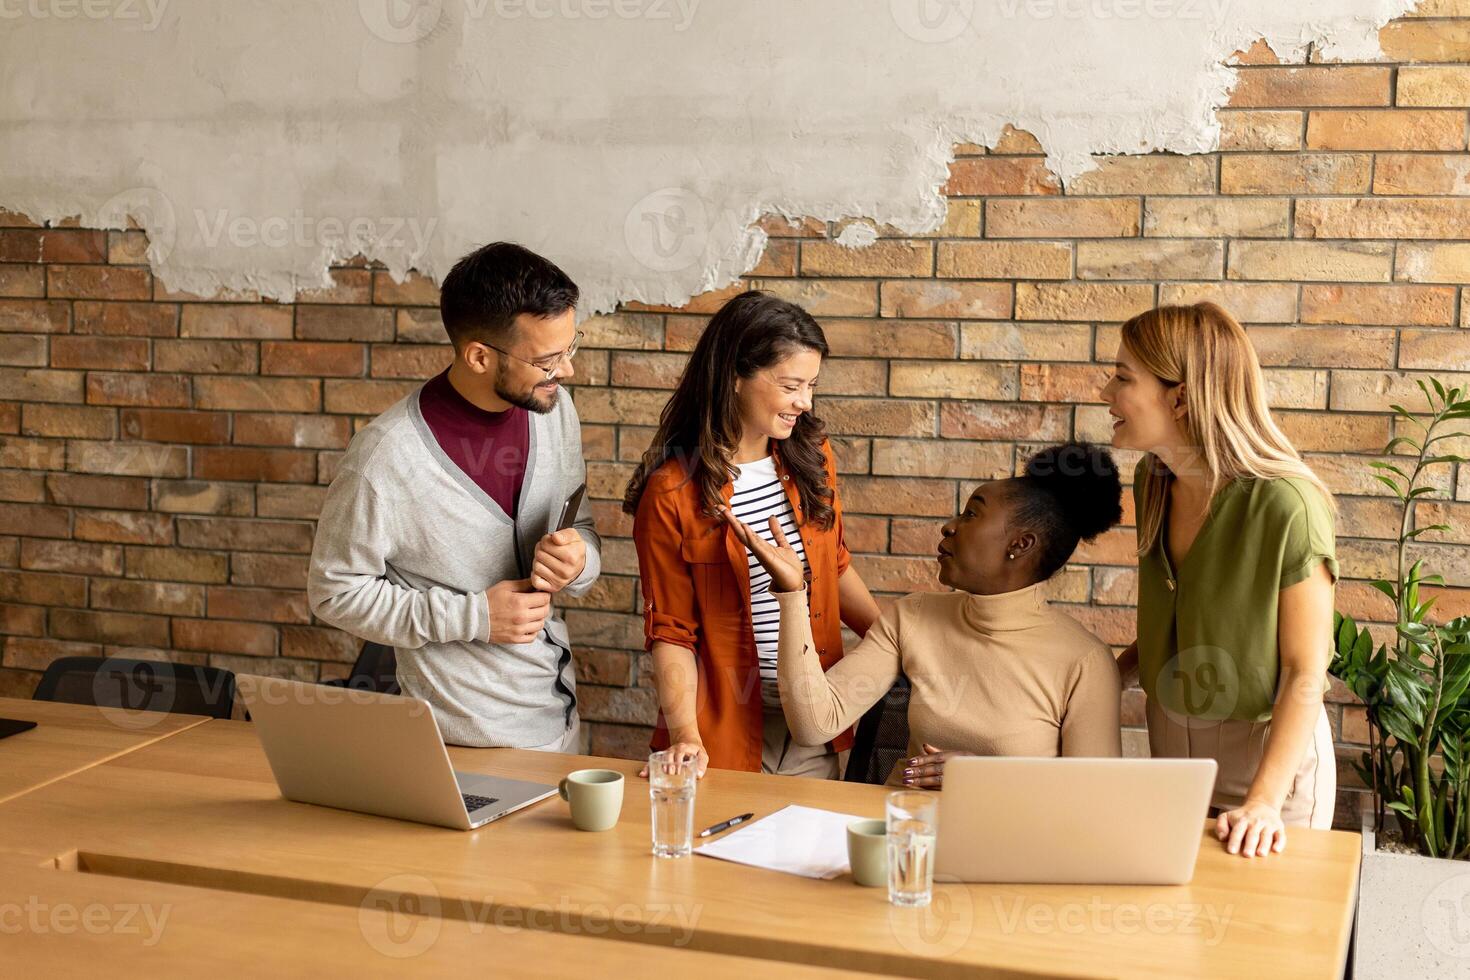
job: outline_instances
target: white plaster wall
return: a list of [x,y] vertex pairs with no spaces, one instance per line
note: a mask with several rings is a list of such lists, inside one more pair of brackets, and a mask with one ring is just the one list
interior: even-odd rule
[[864,216],[910,231],[933,229],[944,217],[940,186],[955,142],[993,143],[1008,122],[1037,135],[1064,181],[1089,168],[1092,153],[1207,152],[1219,141],[1213,110],[1227,100],[1234,73],[1222,61],[1262,36],[1284,57],[1317,40],[1331,57],[1375,58],[1377,27],[1415,5],[1412,0],[168,0],[0,0],[0,205],[41,220],[78,214],[90,226],[123,227],[130,214],[151,232],[150,262],[167,287],[198,292],[248,288],[285,300],[301,288],[327,284],[327,264],[362,251],[401,275],[413,267],[440,279],[458,255],[490,239],[517,240],[559,261],[584,287],[587,313],[630,299],[674,303],[731,281],[756,262],[765,240],[750,224],[765,211],[830,219]]

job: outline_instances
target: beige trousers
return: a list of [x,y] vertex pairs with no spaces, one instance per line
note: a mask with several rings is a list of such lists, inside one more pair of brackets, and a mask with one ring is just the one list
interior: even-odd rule
[[[1217,811],[1241,806],[1258,769],[1270,729],[1270,722],[1188,720],[1167,712],[1152,698],[1147,698],[1145,707],[1151,754],[1155,758],[1215,758],[1219,767],[1211,805]],[[1324,706],[1281,812],[1284,824],[1330,830],[1335,807],[1336,789],[1336,762],[1329,721]]]
[[766,708],[763,719],[762,773],[839,780],[848,752],[834,753],[828,745],[801,746],[792,739],[783,713],[780,708]]

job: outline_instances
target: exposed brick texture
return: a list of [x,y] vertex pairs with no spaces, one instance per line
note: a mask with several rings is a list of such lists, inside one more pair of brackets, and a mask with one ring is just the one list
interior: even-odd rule
[[[1277,421],[1341,497],[1339,608],[1372,623],[1391,612],[1365,580],[1388,572],[1397,516],[1366,464],[1396,431],[1390,405],[1418,399],[1417,381],[1436,375],[1470,385],[1470,156],[1468,152],[1470,5],[1443,0],[1439,17],[1410,16],[1383,29],[1389,63],[1325,64],[1315,53],[1284,66],[1261,44],[1244,54],[1216,154],[1099,158],[1099,168],[1062,187],[1032,135],[1009,129],[993,148],[961,146],[945,187],[950,213],[939,231],[907,237],[885,227],[865,250],[837,245],[842,223],[762,221],[771,243],[746,282],[805,305],[821,320],[832,348],[817,405],[838,446],[849,541],[865,579],[883,594],[938,588],[931,556],[938,529],[976,482],[1012,472],[1033,448],[1070,437],[1106,441],[1109,427],[1096,393],[1117,348],[1117,322],[1156,304],[1216,299],[1245,322],[1263,361]],[[303,591],[316,514],[354,430],[449,362],[433,283],[356,263],[334,270],[335,285],[283,306],[246,295],[207,299],[169,292],[146,267],[142,233],[35,227],[12,214],[0,235],[0,690],[29,692],[48,662],[64,655],[132,652],[308,679],[341,676],[360,643],[312,619]],[[656,709],[642,637],[629,521],[616,507],[625,480],[706,320],[740,285],[670,308],[637,305],[587,322],[576,387],[598,521],[606,537],[603,581],[565,611],[578,649],[583,714],[593,752],[639,753]],[[1130,641],[1137,580],[1129,525],[1084,546],[1051,586],[1053,597],[1117,647]],[[1425,550],[1447,581],[1438,606],[1444,616],[1470,611],[1470,466],[1440,467],[1434,480],[1456,496],[1421,506],[1420,521],[1454,527]],[[1337,687],[1328,704],[1343,759],[1366,739],[1363,709]],[[1144,747],[1140,693],[1124,696],[1129,749]],[[1339,812],[1346,820],[1362,794],[1345,766]]]

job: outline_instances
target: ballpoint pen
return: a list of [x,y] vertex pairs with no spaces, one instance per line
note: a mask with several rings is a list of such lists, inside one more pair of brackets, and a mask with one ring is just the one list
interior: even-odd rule
[[746,821],[754,817],[754,813],[746,813],[716,824],[701,831],[698,836],[702,838],[721,832]]

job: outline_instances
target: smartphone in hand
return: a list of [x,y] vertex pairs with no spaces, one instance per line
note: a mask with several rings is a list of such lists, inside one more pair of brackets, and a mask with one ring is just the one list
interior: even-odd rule
[[554,530],[559,531],[572,527],[575,522],[587,490],[587,484],[584,482],[573,492],[565,502],[558,522]]

